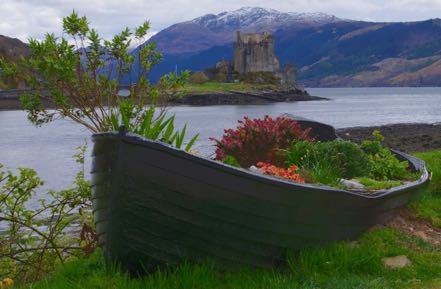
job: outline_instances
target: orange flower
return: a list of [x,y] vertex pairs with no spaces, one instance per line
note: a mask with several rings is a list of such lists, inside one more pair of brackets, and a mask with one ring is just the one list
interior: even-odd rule
[[297,173],[298,167],[294,165],[293,165],[286,169],[284,168],[277,167],[271,164],[262,162],[258,162],[256,167],[259,167],[261,172],[265,174],[276,176],[291,180],[291,181],[303,183],[305,182],[304,178]]
[[1,283],[1,288],[3,289],[13,287],[11,286],[15,283],[14,282],[11,278],[6,278],[2,280]]

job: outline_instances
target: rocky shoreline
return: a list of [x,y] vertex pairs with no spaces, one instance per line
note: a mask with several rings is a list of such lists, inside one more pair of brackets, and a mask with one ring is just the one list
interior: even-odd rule
[[265,104],[277,102],[311,101],[324,100],[328,100],[327,98],[311,96],[303,90],[295,89],[296,90],[280,91],[249,91],[245,92],[237,91],[217,92],[209,93],[188,94],[174,102],[174,104],[185,105],[203,106],[210,105],[242,105]]
[[[326,100],[329,99],[315,96],[310,96],[306,91],[298,89],[292,89],[294,90],[282,91],[273,91],[269,90],[265,91],[251,91],[247,92],[235,91],[204,93],[190,93],[176,100],[172,101],[171,105],[190,105],[197,106],[220,105],[242,105],[265,104],[277,102],[309,101]],[[21,104],[19,98],[19,94],[11,96],[5,97],[0,96],[0,110],[21,110]],[[51,105],[43,100],[43,104],[50,109]]]
[[363,140],[368,139],[372,139],[372,132],[375,130],[379,130],[385,138],[384,143],[387,146],[408,153],[415,152],[428,151],[437,149],[441,149],[441,123],[432,124],[414,123],[408,124],[396,124],[367,127],[357,127],[338,129],[337,134],[342,138],[359,143]]

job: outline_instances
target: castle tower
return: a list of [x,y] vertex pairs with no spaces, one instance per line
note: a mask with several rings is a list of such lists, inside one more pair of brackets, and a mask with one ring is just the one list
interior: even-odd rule
[[275,73],[279,71],[279,62],[274,51],[274,36],[269,32],[245,34],[241,34],[238,30],[234,54],[234,70],[240,73],[266,71]]

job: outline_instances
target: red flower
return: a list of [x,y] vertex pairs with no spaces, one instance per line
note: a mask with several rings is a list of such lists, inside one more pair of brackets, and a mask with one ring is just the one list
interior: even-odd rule
[[280,154],[280,150],[289,148],[293,140],[307,140],[312,141],[310,134],[310,129],[305,130],[301,128],[297,121],[286,117],[278,117],[274,119],[266,115],[263,119],[250,119],[246,117],[242,120],[238,121],[239,125],[235,130],[231,129],[224,130],[224,135],[221,140],[213,139],[216,143],[216,160],[224,160],[228,154],[236,158],[242,167],[248,167],[260,161],[270,162],[278,165],[282,165],[284,161],[284,157]]

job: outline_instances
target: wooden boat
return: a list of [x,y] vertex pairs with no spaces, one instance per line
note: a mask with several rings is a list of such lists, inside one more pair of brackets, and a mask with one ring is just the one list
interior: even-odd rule
[[[211,261],[226,266],[250,265],[260,267],[272,267],[284,261],[286,249],[296,249],[324,244],[331,241],[354,239],[374,225],[388,220],[399,208],[404,206],[430,178],[423,161],[398,151],[394,152],[400,159],[408,161],[412,170],[421,171],[422,175],[417,181],[374,194],[358,193],[324,186],[295,183],[228,166],[219,162],[193,155],[156,141],[152,141],[121,130],[120,132],[96,134],[92,137],[94,141],[92,175],[94,216],[100,244],[108,262],[118,262],[123,269],[133,272],[153,269],[160,265],[175,265],[184,260],[195,262]],[[311,127],[317,139],[328,140],[337,138],[333,127],[303,119],[300,123],[304,127]]]

